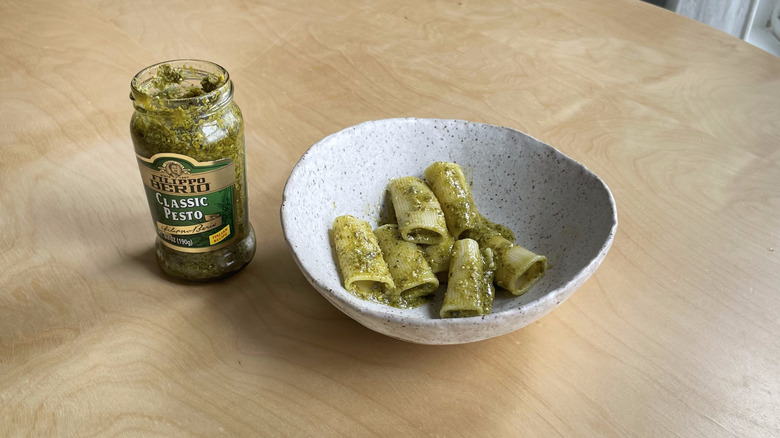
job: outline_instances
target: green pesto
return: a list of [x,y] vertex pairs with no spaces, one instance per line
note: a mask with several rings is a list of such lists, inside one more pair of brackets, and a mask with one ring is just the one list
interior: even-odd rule
[[130,131],[136,152],[140,157],[149,158],[158,153],[172,153],[184,155],[203,162],[230,158],[235,164],[235,224],[237,237],[230,245],[210,252],[188,253],[178,251],[156,241],[156,258],[162,270],[173,276],[187,280],[204,281],[225,277],[245,266],[253,257],[255,250],[255,236],[248,216],[243,118],[240,109],[232,100],[233,88],[226,71],[215,64],[199,61],[173,61],[144,69],[133,79],[131,96],[135,109],[130,124]]
[[432,245],[421,245],[421,248],[425,257],[426,261],[435,273],[444,272],[448,271],[449,267],[451,250],[455,240],[450,234],[447,234],[440,243]]
[[183,99],[202,96],[216,90],[227,82],[225,75],[219,73],[205,72],[187,64],[175,68],[169,64],[161,64],[157,68],[153,76],[141,85],[141,91],[153,98],[162,99]]
[[213,74],[210,73],[200,81],[201,88],[204,93],[209,93],[217,89],[224,81],[224,77]]
[[481,248],[490,248],[493,253],[493,262],[495,266],[495,271],[502,271],[509,268],[505,256],[507,250],[513,246],[512,242],[507,239],[498,231],[492,227],[488,226],[486,222],[480,222],[480,225],[468,231],[466,235],[478,242]]
[[504,225],[493,222],[481,215],[480,218],[475,228],[480,228],[485,227],[488,229],[496,232],[509,241],[514,243],[516,239],[514,232],[508,227]]
[[375,287],[370,290],[352,291],[351,292],[362,299],[401,309],[409,309],[418,307],[430,301],[431,295],[410,294],[404,295],[394,295],[387,293],[385,288],[379,287]]
[[410,211],[432,211],[439,212],[435,205],[439,203],[432,192],[425,190],[417,184],[407,184],[403,190],[405,195],[413,201],[410,206]]

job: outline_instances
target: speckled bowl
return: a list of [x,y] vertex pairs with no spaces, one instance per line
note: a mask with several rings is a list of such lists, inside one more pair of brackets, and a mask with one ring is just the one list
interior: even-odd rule
[[[608,187],[592,172],[552,147],[516,130],[465,121],[409,118],[370,121],[343,130],[327,137],[314,145],[304,154],[291,173],[284,190],[281,217],[284,234],[299,267],[311,284],[338,309],[368,328],[395,338],[422,344],[454,344],[478,341],[512,332],[542,317],[566,299],[589,278],[607,254],[617,228],[616,206]],[[487,218],[511,227],[517,235],[517,243],[548,257],[548,272],[527,294],[517,297],[499,288],[492,313],[484,317],[440,319],[438,314],[444,289],[443,285],[431,303],[415,309],[398,309],[359,299],[343,288],[329,235],[332,222],[338,215],[349,214],[367,220],[375,226],[388,207],[386,185],[389,179],[402,176],[423,176],[424,169],[434,161],[449,161],[459,163],[473,183],[473,193],[478,209]]]

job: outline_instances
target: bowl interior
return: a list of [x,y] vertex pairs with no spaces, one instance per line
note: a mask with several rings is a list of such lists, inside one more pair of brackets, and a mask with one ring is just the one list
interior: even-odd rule
[[[548,257],[548,273],[528,293],[518,298],[499,288],[492,314],[484,318],[466,318],[494,325],[504,323],[498,319],[519,315],[529,322],[528,310],[536,305],[540,317],[564,299],[593,272],[608,250],[617,225],[614,201],[607,187],[596,175],[550,146],[514,129],[455,120],[421,119],[390,119],[363,123],[346,129],[323,139],[307,151],[293,170],[285,188],[282,211],[284,233],[299,266],[313,285],[341,310],[368,326],[364,318],[383,318],[382,327],[401,321],[405,327],[411,325],[441,326],[464,324],[464,319],[442,320],[438,317],[440,299],[416,309],[397,309],[358,299],[343,288],[328,232],[334,219],[339,215],[348,214],[368,220],[374,227],[391,208],[386,195],[386,185],[390,179],[402,176],[423,176],[424,168],[436,161],[451,161],[461,165],[472,183],[473,194],[479,211],[487,218],[510,227],[517,236],[516,243]],[[538,307],[540,300],[549,301],[549,306]],[[404,339],[402,331],[389,334]]]

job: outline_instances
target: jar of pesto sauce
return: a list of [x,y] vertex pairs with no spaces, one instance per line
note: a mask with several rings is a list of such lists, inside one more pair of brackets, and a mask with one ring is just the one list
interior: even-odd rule
[[243,118],[240,109],[233,101],[233,85],[227,71],[217,64],[199,60],[176,60],[149,66],[138,73],[131,81],[131,98],[135,110],[130,121],[130,130],[157,238],[155,245],[157,262],[163,271],[177,278],[196,281],[214,280],[234,273],[249,263],[255,253],[255,234],[249,219],[247,191]]

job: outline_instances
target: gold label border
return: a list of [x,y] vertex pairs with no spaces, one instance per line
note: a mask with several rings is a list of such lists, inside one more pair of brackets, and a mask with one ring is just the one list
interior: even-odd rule
[[234,161],[228,157],[212,161],[198,161],[193,158],[186,155],[171,153],[161,153],[155,154],[148,158],[142,156],[136,153],[138,159],[147,163],[151,164],[159,158],[171,158],[180,159],[188,162],[195,167],[210,166],[218,165],[224,163],[230,164]]

